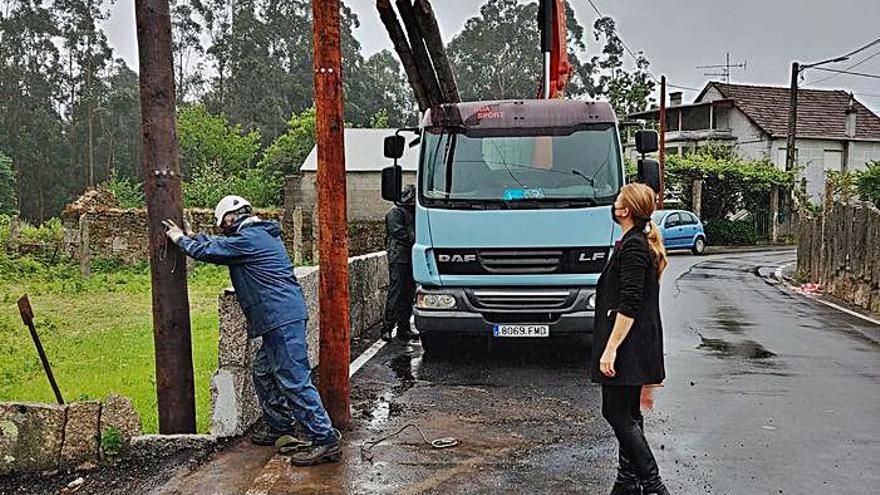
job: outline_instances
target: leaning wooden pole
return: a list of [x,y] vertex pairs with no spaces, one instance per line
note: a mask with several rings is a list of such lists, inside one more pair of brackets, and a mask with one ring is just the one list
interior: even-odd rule
[[433,66],[424,41],[419,30],[412,5],[411,0],[396,0],[396,5],[407,34],[416,67],[423,82],[431,105],[436,105],[444,102]]
[[166,238],[162,221],[169,218],[183,226],[182,188],[177,146],[171,29],[168,0],[136,0],[136,23],[139,53],[141,117],[144,148],[144,190],[147,209],[151,271],[156,380],[160,433],[194,433],[196,428],[193,369],[185,255]]
[[346,181],[344,137],[342,66],[340,35],[340,0],[312,0],[314,47],[314,79],[316,110],[317,172],[320,270],[319,275],[319,317],[320,321],[319,390],[327,410],[336,428],[347,428],[350,423],[350,387],[349,380],[350,344],[348,250],[346,207]]
[[417,104],[422,112],[429,108],[431,104],[426,91],[404,31],[392,6],[390,0],[376,0],[376,7],[381,20],[387,31],[400,60],[416,99]]
[[418,27],[427,49],[431,57],[444,102],[457,103],[461,101],[451,64],[448,58],[437,21],[429,0],[415,0],[413,8]]

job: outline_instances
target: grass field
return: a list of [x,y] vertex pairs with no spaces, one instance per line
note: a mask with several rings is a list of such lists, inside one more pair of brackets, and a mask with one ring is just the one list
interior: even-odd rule
[[[86,398],[98,399],[114,393],[130,397],[141,415],[145,432],[156,432],[158,428],[156,400],[149,269],[145,266],[133,268],[119,268],[106,263],[96,266],[94,275],[87,280],[80,277],[77,266],[69,263],[47,265],[32,258],[10,258],[0,255],[0,401],[12,400],[54,402],[53,395],[28,332],[18,313],[16,301],[23,294],[28,293],[36,316],[36,325],[61,390],[67,401]],[[210,378],[217,365],[217,297],[221,290],[230,285],[226,268],[200,264],[190,275],[189,282],[198,431],[205,432],[210,428]]]

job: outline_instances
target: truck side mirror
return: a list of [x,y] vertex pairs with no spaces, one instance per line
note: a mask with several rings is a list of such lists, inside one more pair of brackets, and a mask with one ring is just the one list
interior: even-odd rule
[[652,188],[655,192],[659,193],[661,189],[661,181],[659,165],[657,161],[648,159],[639,159],[637,164],[638,172],[638,181],[643,183]]
[[400,200],[402,189],[402,168],[398,164],[384,168],[382,171],[382,182],[381,186],[382,190],[382,198],[387,201],[393,202],[397,202]]
[[405,137],[398,135],[387,136],[384,141],[384,157],[397,160],[403,156],[405,144]]
[[635,137],[636,150],[641,154],[652,153],[658,151],[658,135],[655,131],[649,130],[637,130]]

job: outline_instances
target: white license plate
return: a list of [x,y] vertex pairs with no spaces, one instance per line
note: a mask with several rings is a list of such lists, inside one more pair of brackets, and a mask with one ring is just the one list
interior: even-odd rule
[[496,337],[549,337],[549,325],[501,325],[495,324],[493,330],[493,335]]

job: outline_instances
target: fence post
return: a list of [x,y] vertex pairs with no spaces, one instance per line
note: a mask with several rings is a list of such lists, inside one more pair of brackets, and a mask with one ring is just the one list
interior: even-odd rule
[[703,179],[694,179],[692,186],[692,206],[695,214],[700,218],[702,218],[701,211],[702,203],[702,199]]
[[777,187],[773,186],[770,193],[770,228],[771,242],[774,244],[778,242],[778,227],[779,205],[779,191]]
[[87,278],[91,276],[91,271],[90,256],[91,252],[90,245],[90,238],[88,214],[86,213],[82,213],[79,218],[79,236],[80,240],[79,245],[79,256],[81,277]]

